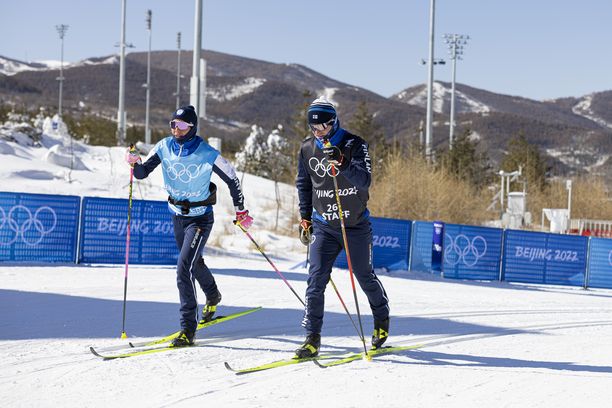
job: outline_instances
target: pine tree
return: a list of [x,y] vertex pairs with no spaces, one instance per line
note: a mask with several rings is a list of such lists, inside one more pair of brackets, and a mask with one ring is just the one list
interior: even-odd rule
[[537,146],[529,143],[526,138],[523,132],[520,132],[518,136],[512,139],[508,142],[507,151],[501,163],[502,170],[510,172],[518,170],[520,165],[522,168],[523,176],[527,181],[529,187],[542,191],[546,186],[546,176],[548,169],[546,162],[542,157]]
[[285,180],[293,174],[293,168],[292,164],[290,146],[286,138],[282,134],[284,128],[280,125],[268,135],[267,142],[267,146],[268,154],[266,160],[266,166],[270,172],[270,178],[274,181],[275,189],[275,196],[277,207],[276,213],[275,230],[278,229],[279,216],[282,203],[279,187],[279,182]]
[[293,169],[291,166],[291,160],[292,152],[287,139],[283,135],[283,127],[280,125],[268,135],[266,143],[267,155],[266,160],[267,164],[266,166],[269,170],[270,174],[269,178],[275,181],[281,181],[286,179],[288,173],[293,175]]
[[296,106],[295,114],[293,116],[291,120],[291,124],[289,128],[290,133],[294,136],[296,141],[298,142],[311,135],[311,132],[308,123],[307,113],[308,107],[313,99],[313,95],[309,90],[305,90],[302,94],[303,99],[301,103]]
[[267,165],[267,157],[268,153],[267,138],[262,127],[255,125],[251,126],[251,132],[245,141],[243,149],[236,154],[236,166],[237,170],[265,177],[269,177],[270,171]]
[[468,129],[454,139],[452,149],[442,152],[439,159],[439,166],[445,167],[447,171],[462,180],[465,180],[478,189],[489,184],[492,180],[491,165],[488,157],[485,152],[478,152],[479,140],[471,138],[472,132]]
[[352,133],[362,137],[369,145],[369,152],[372,160],[372,164],[375,172],[381,168],[384,158],[393,150],[393,145],[386,142],[385,138],[380,125],[375,122],[374,115],[369,112],[365,100],[361,100],[358,104],[355,113],[346,128]]

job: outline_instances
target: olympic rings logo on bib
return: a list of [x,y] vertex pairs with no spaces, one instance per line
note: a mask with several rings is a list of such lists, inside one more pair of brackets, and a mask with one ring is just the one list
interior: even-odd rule
[[198,177],[201,173],[202,168],[202,164],[197,165],[193,164],[186,166],[182,163],[178,162],[171,163],[168,159],[163,159],[163,167],[168,177],[172,180],[178,180],[184,183],[188,183]]
[[328,163],[326,159],[319,159],[315,157],[311,157],[309,160],[309,166],[312,171],[314,171],[317,176],[321,177],[325,177],[326,174],[333,177],[334,176],[331,171],[332,164]]

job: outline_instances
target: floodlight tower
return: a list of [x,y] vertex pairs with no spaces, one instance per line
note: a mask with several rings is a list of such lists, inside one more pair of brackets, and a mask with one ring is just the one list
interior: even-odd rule
[[450,59],[452,60],[452,79],[451,102],[449,132],[449,149],[452,149],[454,137],[454,128],[455,124],[454,120],[455,112],[455,94],[456,72],[456,59],[462,60],[464,46],[465,46],[470,38],[469,36],[461,34],[444,34],[445,41],[449,48]]
[[148,43],[147,66],[147,81],[144,86],[146,89],[146,102],[145,125],[145,143],[150,145],[151,141],[151,132],[149,126],[149,117],[150,95],[150,86],[151,48],[152,26],[152,10],[148,9],[146,19],[148,35]]
[[61,50],[60,71],[60,75],[56,78],[59,82],[59,94],[58,115],[60,119],[62,116],[62,108],[63,86],[64,77],[63,74],[64,46],[64,37],[69,27],[68,25],[63,24],[55,26],[61,41]]

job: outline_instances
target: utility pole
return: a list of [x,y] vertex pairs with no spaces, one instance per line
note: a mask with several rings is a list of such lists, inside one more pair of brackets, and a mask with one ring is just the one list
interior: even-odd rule
[[178,53],[177,51],[178,56],[177,67],[177,79],[176,94],[175,92],[176,98],[176,108],[177,110],[180,106],[180,93],[181,61],[181,32],[177,32],[177,45]]
[[452,149],[454,137],[454,131],[455,123],[454,119],[455,115],[455,95],[456,73],[456,59],[462,60],[461,56],[463,55],[463,48],[470,36],[459,34],[445,34],[444,36],[446,44],[448,44],[450,57],[452,61],[452,79],[451,102],[449,132],[449,149]]
[[[421,151],[425,156],[424,156],[429,162],[430,158],[429,156],[426,152],[426,144],[424,144],[423,137],[423,132],[425,128],[424,129],[423,121],[421,121],[420,124],[420,138],[419,143]],[[438,59],[434,58],[433,61],[433,66],[440,65],[445,65],[446,63],[447,62],[443,59]],[[428,60],[424,59],[421,59],[421,65],[428,65]]]
[[432,131],[433,133],[432,118],[433,79],[434,69],[434,33],[435,11],[435,0],[430,0],[430,16],[429,39],[428,77],[427,90],[427,102],[426,125],[425,155],[428,161],[432,159],[431,155],[432,153]]
[[146,19],[148,34],[148,44],[147,67],[147,81],[145,85],[146,91],[146,102],[145,125],[145,143],[150,145],[151,141],[151,132],[149,126],[149,118],[150,96],[150,86],[151,48],[152,26],[152,11],[147,9],[147,15]]
[[125,79],[125,52],[126,44],[125,40],[126,28],[126,0],[122,0],[122,12],[121,35],[121,40],[119,45],[120,49],[120,67],[119,90],[118,113],[117,146],[121,146],[125,145],[126,134],[125,101],[125,93],[124,89]]
[[201,104],[201,94],[200,67],[201,63],[200,59],[201,49],[202,25],[202,0],[195,0],[194,48],[193,53],[192,74],[190,86],[190,104],[195,107],[196,112],[199,117],[203,117],[203,112],[200,112]]
[[55,26],[61,41],[61,50],[60,71],[60,75],[55,79],[59,81],[59,96],[58,111],[58,115],[61,120],[62,116],[62,112],[63,90],[63,83],[64,79],[63,72],[64,50],[64,37],[69,27],[68,25],[63,24]]

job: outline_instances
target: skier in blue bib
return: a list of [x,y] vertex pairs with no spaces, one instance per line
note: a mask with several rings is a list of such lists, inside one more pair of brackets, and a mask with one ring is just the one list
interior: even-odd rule
[[[298,173],[296,181],[301,219],[299,229],[301,242],[310,247],[309,258],[308,285],[306,293],[306,307],[302,324],[307,332],[306,340],[296,352],[296,358],[306,358],[316,356],[319,352],[324,310],[324,292],[331,275],[333,265],[344,245],[336,194],[340,195],[342,213],[354,274],[360,286],[366,295],[374,318],[374,331],[371,339],[373,348],[379,348],[387,340],[389,329],[389,303],[385,290],[373,270],[372,261],[372,232],[367,205],[371,180],[371,165],[367,143],[361,138],[341,128],[334,106],[324,98],[317,98],[308,108],[308,122],[313,134],[302,142],[298,157]],[[338,189],[335,188],[333,177],[337,179]]]
[[221,295],[211,272],[204,262],[203,251],[214,222],[213,206],[216,202],[216,186],[210,180],[214,171],[229,187],[236,213],[236,221],[247,230],[254,221],[244,206],[244,200],[239,180],[232,165],[197,134],[198,117],[193,106],[185,106],[175,111],[170,122],[171,135],[158,142],[152,150],[148,159],[143,164],[138,154],[128,151],[126,161],[134,167],[134,176],[138,179],[144,179],[161,163],[165,187],[168,193],[168,206],[173,215],[174,233],[177,245],[180,251],[177,264],[177,284],[180,298],[181,330],[179,336],[172,341],[172,347],[193,346],[198,320],[198,306],[195,282],[197,282],[206,296],[206,303],[203,309],[201,320],[207,321],[211,320],[221,299]]

